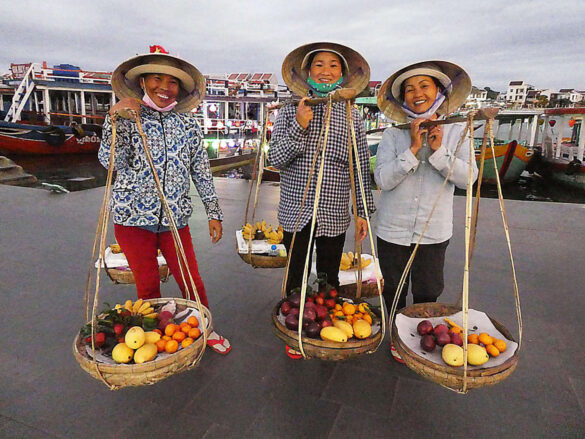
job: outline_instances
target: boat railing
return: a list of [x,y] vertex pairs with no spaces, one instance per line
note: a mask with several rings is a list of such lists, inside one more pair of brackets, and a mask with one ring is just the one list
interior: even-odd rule
[[34,72],[34,80],[73,82],[91,84],[110,84],[112,73],[108,72],[87,71],[78,69],[70,69],[57,67],[51,68],[43,66],[39,64],[34,64],[33,72]]

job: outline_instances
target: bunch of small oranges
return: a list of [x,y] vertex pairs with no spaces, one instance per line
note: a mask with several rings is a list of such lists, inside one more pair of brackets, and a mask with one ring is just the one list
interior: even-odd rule
[[156,344],[158,352],[175,353],[180,347],[185,348],[193,343],[198,338],[201,336],[201,331],[199,328],[199,320],[194,316],[190,316],[187,321],[180,324],[169,323],[164,329],[164,332],[158,329],[154,330],[160,334],[161,334],[161,338]]
[[468,335],[468,343],[470,343],[484,346],[488,354],[492,357],[497,357],[506,350],[507,346],[504,340],[497,339],[493,337],[486,333],[482,333],[478,334],[473,333]]
[[332,321],[336,320],[342,320],[352,325],[356,321],[362,319],[366,321],[371,325],[372,323],[372,314],[367,303],[361,303],[358,305],[352,304],[348,302],[344,302],[343,305],[337,303],[334,308],[330,310],[330,317]]

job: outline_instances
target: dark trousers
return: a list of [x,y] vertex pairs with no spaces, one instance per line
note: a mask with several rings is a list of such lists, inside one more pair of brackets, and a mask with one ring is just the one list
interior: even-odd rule
[[[138,227],[126,226],[115,224],[114,229],[116,239],[125,255],[135,278],[138,298],[144,299],[161,298],[160,283],[157,258],[157,252],[159,248],[166,261],[170,271],[177,282],[184,298],[195,299],[186,268],[182,262],[187,289],[183,280],[171,232],[154,233]],[[201,302],[204,306],[208,307],[208,303],[205,288],[199,272],[189,227],[187,226],[178,230],[187,259],[188,266],[192,276]]]
[[[338,273],[345,240],[345,233],[332,237],[322,236],[312,240],[310,252],[312,258],[313,247],[316,241],[316,267],[317,273],[327,273],[327,282],[336,288],[339,287],[339,282]],[[310,223],[296,233],[289,271],[286,291],[289,295],[291,290],[302,286],[303,275],[309,240],[310,230],[311,225]],[[293,234],[285,231],[283,235],[283,243],[289,253]],[[311,258],[309,261],[309,268],[311,265]]]
[[[412,285],[413,303],[435,302],[444,289],[444,277],[443,273],[444,267],[445,253],[450,240],[441,243],[420,245],[418,249],[398,302],[397,309],[405,308],[409,284],[409,280]],[[378,255],[382,274],[384,281],[384,287],[383,296],[389,313],[394,297],[405,267],[416,245],[404,246],[395,244],[385,241],[378,237],[377,242]]]

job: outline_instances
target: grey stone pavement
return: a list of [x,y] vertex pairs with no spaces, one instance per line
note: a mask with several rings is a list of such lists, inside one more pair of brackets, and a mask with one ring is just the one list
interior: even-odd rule
[[[215,179],[225,216],[223,241],[211,246],[202,208],[190,220],[201,272],[205,280],[216,329],[230,339],[234,350],[226,357],[207,350],[198,368],[171,377],[154,385],[112,391],[80,369],[71,352],[72,339],[83,322],[84,286],[103,188],[61,195],[37,189],[0,186],[0,438],[368,438],[585,438],[585,298],[582,282],[585,233],[585,205],[510,201],[506,203],[520,290],[524,324],[524,337],[519,364],[514,374],[496,386],[472,390],[463,396],[425,380],[391,359],[387,337],[377,353],[346,362],[292,361],[285,355],[283,343],[273,335],[269,315],[279,296],[283,270],[252,269],[235,254],[234,231],[243,221],[248,185],[244,180]],[[476,251],[473,261],[469,306],[489,313],[517,334],[510,268],[497,200],[483,199]],[[455,234],[447,252],[445,302],[455,302],[461,288],[463,265],[463,226],[464,198],[456,197]],[[258,215],[275,224],[278,186],[263,184]],[[135,297],[134,286],[115,286],[105,279],[99,301],[114,303]],[[162,287],[164,296],[179,295],[173,279]],[[351,250],[353,237],[347,237],[346,250]]]

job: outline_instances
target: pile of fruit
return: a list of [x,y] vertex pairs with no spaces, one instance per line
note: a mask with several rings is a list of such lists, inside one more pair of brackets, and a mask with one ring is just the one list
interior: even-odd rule
[[[340,268],[341,271],[345,271],[353,269],[357,269],[359,265],[357,255],[354,255],[352,251],[347,253],[343,252],[341,257]],[[363,254],[361,257],[361,268],[363,269],[370,265],[372,261],[371,259],[364,258]]]
[[[369,305],[364,302],[357,304],[339,297],[336,289],[332,288],[325,292],[309,293],[305,302],[302,319],[303,323],[303,335],[312,338],[343,343],[347,342],[350,338],[363,339],[372,336],[372,323],[377,318],[372,312]],[[292,294],[285,299],[280,306],[280,313],[285,319],[285,326],[292,331],[298,331],[301,299],[301,295],[297,292]]]
[[164,352],[171,354],[190,345],[201,336],[198,319],[184,306],[176,305],[174,301],[153,306],[150,302],[139,299],[134,303],[128,299],[124,305],[117,304],[112,309],[108,304],[106,309],[101,312],[94,323],[95,335],[91,336],[91,324],[84,325],[80,332],[82,343],[90,348],[92,344],[98,352],[106,357],[110,357],[117,363],[128,363],[133,362],[138,364],[154,360],[158,354]]
[[242,235],[245,240],[266,240],[270,244],[280,244],[283,239],[283,231],[282,226],[279,225],[277,229],[273,231],[272,226],[266,224],[265,219],[260,222],[257,221],[255,225],[248,223],[242,227]]
[[[444,362],[451,366],[458,367],[464,364],[463,340],[462,336],[463,328],[448,318],[443,319],[449,326],[441,323],[433,327],[432,321],[426,320],[421,321],[417,326],[417,332],[421,337],[420,344],[422,349],[427,352],[433,352],[437,346],[443,347],[441,355]],[[473,333],[468,335],[467,364],[477,366],[482,365],[488,361],[490,357],[496,357],[506,350],[507,346],[505,341],[500,339],[495,338],[486,333],[477,334]]]

